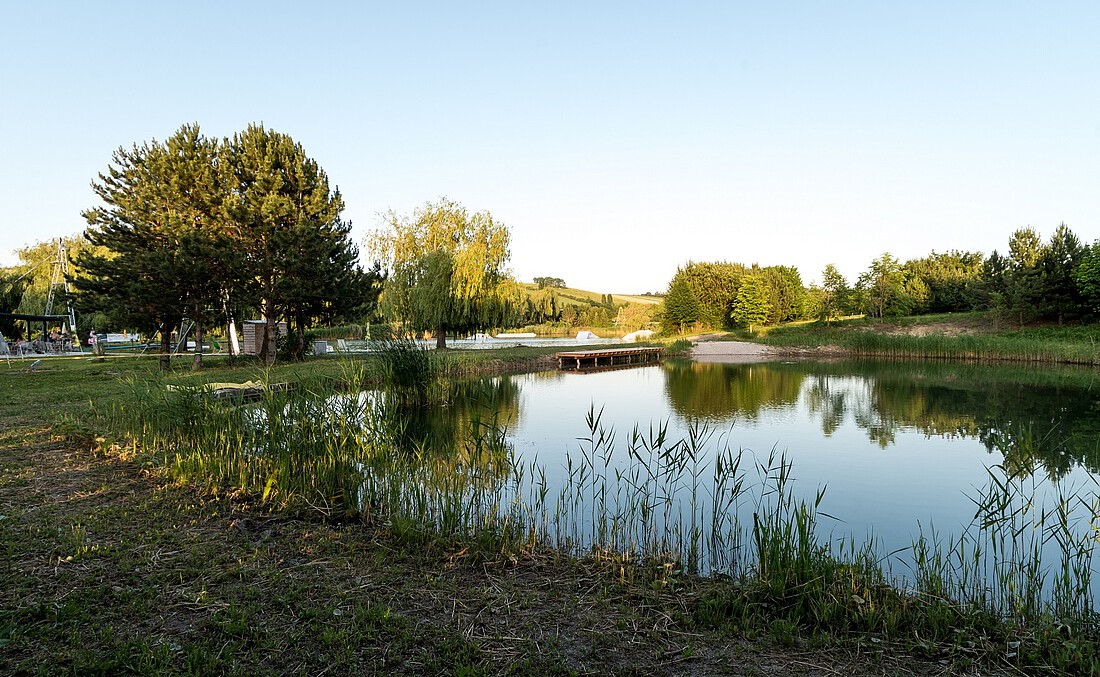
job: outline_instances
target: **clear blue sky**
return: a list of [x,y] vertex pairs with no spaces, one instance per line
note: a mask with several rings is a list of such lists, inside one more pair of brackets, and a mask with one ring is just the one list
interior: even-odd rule
[[1062,221],[1089,243],[1100,235],[1100,2],[789,3],[757,2],[492,3],[470,2],[105,2],[5,3],[0,30],[3,149],[0,177],[0,264],[12,264],[16,247],[82,230],[80,211],[96,203],[88,184],[118,146],[168,136],[184,122],[198,122],[209,136],[225,137],[256,121],[295,137],[344,194],[357,242],[380,223],[378,214],[392,208],[401,214],[445,194],[474,210],[487,209],[513,231],[512,271],[521,281],[542,275],[562,277],[572,286],[621,293],[663,290],[678,266],[690,259],[797,265],[808,282],[832,262],[851,280],[884,250],[904,259],[949,249],[1004,250],[1011,230],[1031,224],[1045,237]]

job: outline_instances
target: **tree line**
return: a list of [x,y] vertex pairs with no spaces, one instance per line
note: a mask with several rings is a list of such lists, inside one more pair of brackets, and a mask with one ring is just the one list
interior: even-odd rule
[[902,262],[887,252],[875,259],[851,285],[831,263],[823,271],[821,285],[802,286],[797,269],[792,267],[690,262],[678,269],[668,286],[660,320],[666,333],[682,332],[690,327],[724,329],[770,324],[799,319],[828,321],[846,315],[863,314],[878,318],[950,312],[993,311],[997,317],[1021,325],[1040,320],[1060,322],[1090,320],[1100,314],[1100,242],[1085,246],[1065,223],[1059,225],[1045,242],[1033,227],[1016,229],[1009,238],[1005,255],[995,250],[988,256],[978,252],[948,251]]
[[663,329],[670,333],[682,332],[691,327],[699,325],[716,329],[732,329],[738,326],[752,327],[757,325],[772,324],[798,319],[805,315],[807,290],[803,286],[800,275],[795,267],[747,265],[727,262],[690,262],[679,268],[670,283],[664,299],[661,320]]

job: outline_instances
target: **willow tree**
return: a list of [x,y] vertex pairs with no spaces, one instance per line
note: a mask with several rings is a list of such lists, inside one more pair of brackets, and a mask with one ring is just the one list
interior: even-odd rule
[[380,301],[383,312],[395,319],[402,321],[414,332],[432,331],[438,348],[446,348],[446,332],[471,332],[500,325],[509,314],[510,308],[518,299],[518,292],[505,267],[510,255],[510,233],[504,225],[495,221],[488,211],[470,213],[458,203],[442,197],[438,202],[426,204],[407,217],[391,213],[387,216],[388,228],[374,233],[371,238],[371,247],[375,255],[389,270]]

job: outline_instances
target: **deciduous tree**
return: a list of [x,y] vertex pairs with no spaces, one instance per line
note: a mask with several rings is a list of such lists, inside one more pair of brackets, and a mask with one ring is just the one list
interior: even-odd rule
[[738,324],[746,326],[752,333],[754,326],[767,322],[770,306],[768,289],[763,280],[753,274],[742,279],[732,314],[732,319]]
[[520,302],[518,289],[505,267],[510,255],[510,233],[504,225],[495,221],[488,211],[470,213],[458,203],[443,198],[414,211],[410,218],[391,213],[387,218],[389,229],[372,234],[371,248],[391,271],[383,289],[381,304],[388,314],[403,321],[416,332],[433,331],[438,348],[445,348],[447,331],[474,331],[499,325],[510,312],[510,306]]
[[821,320],[827,321],[836,317],[846,311],[848,302],[849,290],[846,280],[833,264],[828,264],[822,272]]
[[868,270],[860,276],[856,286],[865,293],[866,312],[873,317],[880,317],[904,315],[909,311],[907,296],[904,289],[905,276],[902,268],[897,259],[887,252],[872,262]]

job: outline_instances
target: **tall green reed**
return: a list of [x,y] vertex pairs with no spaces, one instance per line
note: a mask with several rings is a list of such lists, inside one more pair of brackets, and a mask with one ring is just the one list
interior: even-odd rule
[[[602,410],[589,409],[576,452],[563,457],[560,480],[540,459],[519,463],[493,406],[474,407],[465,436],[449,442],[410,437],[408,408],[433,392],[428,388],[415,397],[373,385],[378,375],[350,362],[340,391],[320,386],[287,393],[268,389],[256,404],[240,404],[213,399],[199,388],[169,391],[159,382],[132,385],[136,393],[126,405],[104,405],[100,415],[130,436],[136,447],[176,477],[214,490],[243,492],[275,508],[352,516],[390,528],[396,538],[473,544],[479,552],[515,553],[531,547],[551,547],[669,570],[722,574],[739,582],[719,606],[728,615],[763,609],[793,622],[840,630],[891,632],[907,628],[930,640],[943,640],[977,613],[1022,627],[1065,627],[1077,634],[1096,635],[1094,557],[1100,525],[1096,482],[1051,488],[1014,468],[991,467],[987,484],[974,495],[976,519],[964,532],[943,538],[932,526],[921,531],[911,548],[883,555],[873,539],[831,538],[838,523],[822,510],[827,492],[821,487],[803,499],[794,488],[792,463],[774,449],[763,458],[739,448],[704,422],[692,422],[683,438],[672,438],[666,423],[634,428],[623,438],[603,422]],[[907,570],[895,575],[890,562],[904,562]]]

